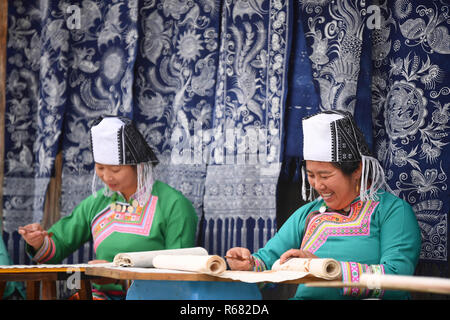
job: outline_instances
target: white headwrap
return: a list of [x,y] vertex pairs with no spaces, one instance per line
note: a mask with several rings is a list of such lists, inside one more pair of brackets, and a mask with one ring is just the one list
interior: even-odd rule
[[[159,163],[154,153],[145,140],[133,124],[130,119],[123,117],[105,117],[97,120],[91,128],[91,145],[94,161],[98,163],[109,165],[137,165],[137,184],[136,199],[142,207],[150,196],[154,180],[153,177],[153,166]],[[92,184],[92,191],[95,196],[96,193],[97,175],[94,173]],[[105,185],[104,193],[107,197],[112,195],[112,191]]]
[[[384,171],[377,159],[372,156],[362,133],[359,129],[350,113],[341,111],[327,111],[302,119],[303,131],[303,156],[304,160],[309,160],[329,162],[349,162],[362,161],[362,172],[360,188],[360,199],[364,201],[369,199],[376,200],[376,193],[382,187],[387,190],[392,192],[385,180]],[[302,168],[302,197],[306,201],[306,181],[304,168]],[[312,200],[312,193],[311,191],[308,200]]]

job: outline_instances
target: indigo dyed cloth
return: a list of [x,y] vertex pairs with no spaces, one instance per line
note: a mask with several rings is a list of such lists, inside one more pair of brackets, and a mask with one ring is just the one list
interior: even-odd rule
[[[24,262],[23,245],[16,232],[18,226],[42,220],[47,186],[54,172],[55,157],[61,151],[63,161],[61,216],[67,215],[89,193],[93,170],[88,135],[91,122],[101,114],[126,115],[135,121],[161,162],[156,168],[157,177],[179,190],[192,202],[202,223],[199,227],[199,240],[210,252],[223,254],[227,248],[237,245],[258,249],[275,233],[277,178],[298,182],[302,155],[300,119],[319,110],[345,109],[353,114],[373,153],[383,165],[391,188],[413,206],[422,231],[421,261],[446,265],[448,260],[448,216],[449,210],[448,171],[450,98],[448,57],[449,53],[449,6],[443,1],[409,0],[378,1],[322,0],[285,1],[252,0],[246,1],[114,0],[86,1],[76,3],[60,1],[14,1],[8,3],[8,24],[3,209],[5,242],[14,262]],[[71,261],[86,261],[92,250],[88,243]]]

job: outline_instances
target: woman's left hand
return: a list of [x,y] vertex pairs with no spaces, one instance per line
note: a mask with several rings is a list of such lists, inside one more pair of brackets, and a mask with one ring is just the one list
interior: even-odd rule
[[281,255],[280,260],[280,264],[282,264],[288,260],[289,259],[294,257],[297,258],[319,258],[310,252],[305,250],[295,249],[290,249]]

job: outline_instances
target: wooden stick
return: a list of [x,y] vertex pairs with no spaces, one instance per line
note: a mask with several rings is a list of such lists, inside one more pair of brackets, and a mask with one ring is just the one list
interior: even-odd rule
[[370,289],[379,288],[384,289],[401,290],[412,291],[429,292],[446,294],[450,294],[450,279],[434,277],[412,276],[389,275],[367,274],[362,274],[360,278],[361,283],[366,285]]
[[394,290],[398,290],[418,292],[423,292],[443,294],[450,294],[450,279],[444,278],[434,277],[412,276],[392,275],[362,274],[359,282],[352,283],[336,281],[308,283],[307,286],[314,287],[356,287],[372,289]]

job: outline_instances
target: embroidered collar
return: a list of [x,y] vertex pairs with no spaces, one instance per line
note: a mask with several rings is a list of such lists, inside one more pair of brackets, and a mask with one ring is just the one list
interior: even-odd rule
[[348,206],[343,209],[339,210],[333,209],[328,207],[325,202],[323,202],[318,211],[321,213],[330,212],[334,212],[347,216],[351,211],[353,204],[360,200],[360,198],[359,196],[353,200]]
[[351,209],[351,207],[350,205],[347,207],[343,209],[339,210],[332,209],[327,206],[324,204],[320,207],[319,211],[320,213],[331,212],[340,213],[338,214],[346,215],[346,216],[350,213]]

